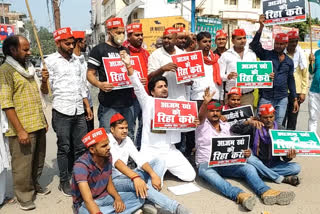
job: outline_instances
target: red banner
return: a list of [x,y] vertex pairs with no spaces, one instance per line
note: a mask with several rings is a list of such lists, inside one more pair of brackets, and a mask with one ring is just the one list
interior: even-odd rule
[[171,56],[173,63],[175,63],[178,67],[176,73],[177,84],[188,82],[193,79],[199,78],[205,76],[204,65],[202,51],[193,51],[195,52],[191,52],[177,55],[173,55]]
[[197,104],[195,101],[183,101],[179,100],[161,99],[155,99],[155,104],[153,120],[153,129],[158,130],[181,130],[179,131],[186,130],[194,130],[196,127],[193,121],[198,117]]
[[[103,57],[103,61],[107,79],[108,82],[113,84],[114,87],[113,90],[121,89],[125,88],[132,87],[131,84],[130,80],[127,74],[127,70],[124,64],[120,58],[109,58]],[[140,79],[144,78],[140,61],[138,56],[130,56],[132,68],[137,72],[137,73]]]

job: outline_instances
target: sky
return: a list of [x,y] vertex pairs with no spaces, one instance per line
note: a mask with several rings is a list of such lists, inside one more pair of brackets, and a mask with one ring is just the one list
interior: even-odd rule
[[[62,0],[60,9],[61,17],[61,27],[71,27],[72,30],[83,30],[90,29],[91,16],[89,12],[91,9],[91,0]],[[34,20],[37,26],[42,26],[47,28],[51,31],[55,30],[54,29],[54,25],[52,13],[50,10],[50,16],[49,18],[46,2],[46,0],[28,0],[29,4],[32,14]],[[29,17],[28,12],[25,4],[25,0],[4,0],[4,2],[11,3],[10,11],[13,11],[25,13]]]

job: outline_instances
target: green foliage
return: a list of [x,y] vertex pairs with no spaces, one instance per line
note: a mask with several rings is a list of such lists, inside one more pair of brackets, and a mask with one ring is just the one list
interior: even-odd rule
[[[307,17],[307,21],[305,22],[301,22],[288,24],[282,25],[284,26],[298,28],[299,30],[299,35],[301,40],[304,41],[305,36],[307,33],[308,35],[310,30],[309,27],[309,23],[310,19],[311,18]],[[320,25],[320,22],[318,18],[316,18],[311,20],[311,25]]]

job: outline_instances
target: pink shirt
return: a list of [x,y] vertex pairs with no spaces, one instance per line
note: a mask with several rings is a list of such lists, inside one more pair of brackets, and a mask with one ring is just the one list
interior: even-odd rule
[[197,128],[195,132],[196,146],[196,150],[195,161],[197,165],[197,166],[202,163],[207,162],[209,162],[210,158],[211,151],[212,145],[212,138],[219,136],[220,137],[226,136],[230,136],[230,125],[226,122],[222,122],[220,119],[220,127],[221,131],[219,132],[215,129],[207,118],[206,118],[204,123]]

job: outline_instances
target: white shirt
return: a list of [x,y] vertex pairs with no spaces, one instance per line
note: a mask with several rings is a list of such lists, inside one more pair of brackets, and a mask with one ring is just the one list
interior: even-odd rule
[[[187,100],[187,92],[185,84],[177,84],[175,72],[168,71],[163,73],[163,76],[167,78],[168,83],[168,87],[169,97],[167,98],[174,99],[180,99]],[[169,63],[172,63],[172,59],[170,54],[162,47],[157,49],[150,55],[150,56],[148,60],[148,74],[149,74],[157,70],[161,67]],[[175,46],[175,49],[176,53],[174,54],[181,54],[185,52]]]
[[48,56],[45,60],[49,73],[49,79],[50,85],[52,92],[53,100],[52,107],[57,111],[63,114],[71,116],[83,114],[84,112],[83,98],[87,98],[85,86],[83,81],[83,77],[84,73],[81,66],[80,61],[76,58],[74,53],[69,61],[64,58],[60,53],[56,52]]
[[127,165],[128,160],[129,156],[133,159],[140,169],[146,162],[143,158],[143,157],[139,152],[134,145],[132,141],[128,136],[119,144],[112,134],[110,133],[108,136],[110,143],[110,151],[112,155],[112,165],[113,163],[112,176],[116,177],[122,174],[120,171],[115,168],[115,164],[117,160],[121,160],[122,161]]
[[[298,44],[296,48],[292,59],[294,63],[294,71],[296,71],[296,68],[299,66],[301,70],[302,70],[308,67],[308,65],[306,57],[303,51],[299,45]],[[285,49],[284,53],[288,54],[287,49]]]
[[0,107],[0,174],[2,173],[4,169],[9,169],[10,165],[10,161],[11,159],[10,155],[8,138],[4,136],[6,135],[5,134],[8,130],[8,121],[5,112],[1,110],[1,105]]
[[154,98],[148,95],[145,90],[138,77],[136,73],[129,77],[134,88],[135,95],[136,95],[141,107],[143,116],[143,126],[141,144],[141,152],[156,151],[160,154],[167,153],[171,149],[176,147],[173,144],[180,142],[181,136],[181,131],[167,131],[164,133],[157,133],[151,130],[154,111]]
[[205,76],[205,77],[200,78],[193,80],[193,83],[191,87],[191,100],[203,100],[203,98],[204,92],[207,87],[210,87],[210,90],[211,94],[214,90],[216,92],[213,97],[213,99],[218,100],[223,100],[223,92],[222,85],[220,86],[214,82],[213,77],[213,66],[204,64]]
[[[229,49],[221,55],[221,56],[218,61],[220,67],[220,71],[221,77],[223,81],[226,81],[226,93],[227,91],[228,93],[231,88],[236,86],[236,79],[232,79],[228,80],[227,76],[232,72],[237,72],[237,63],[238,61],[249,62],[253,62],[257,61],[257,58],[255,53],[250,49],[246,46],[245,47],[243,55],[243,58],[241,59],[240,55],[235,51],[233,47]],[[253,89],[249,88],[245,88],[241,90],[243,94],[253,91]]]

